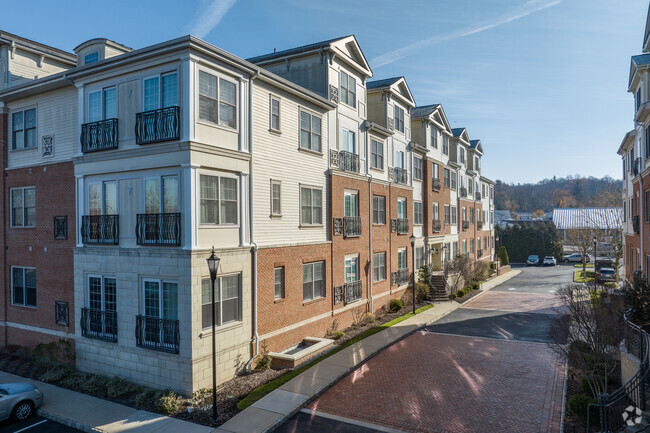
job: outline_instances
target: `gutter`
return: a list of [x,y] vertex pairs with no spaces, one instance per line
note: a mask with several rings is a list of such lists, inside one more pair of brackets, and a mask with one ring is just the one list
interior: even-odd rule
[[369,170],[370,164],[369,151],[369,134],[365,133],[366,157],[366,171],[369,175],[368,181],[369,201],[369,221],[368,225],[369,233],[369,254],[368,291],[368,295],[370,302],[370,313],[374,313],[374,304],[372,288],[373,278],[373,259],[372,236],[372,227],[373,218],[372,207],[373,203],[372,188],[372,183],[373,177]]

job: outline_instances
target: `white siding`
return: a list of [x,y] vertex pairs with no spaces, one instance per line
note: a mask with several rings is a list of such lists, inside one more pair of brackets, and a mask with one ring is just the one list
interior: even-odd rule
[[68,68],[60,63],[55,61],[51,58],[45,57],[42,63],[40,55],[22,50],[17,48],[13,57],[9,61],[9,70],[11,75],[10,80],[10,85],[15,86],[25,82],[57,73]]

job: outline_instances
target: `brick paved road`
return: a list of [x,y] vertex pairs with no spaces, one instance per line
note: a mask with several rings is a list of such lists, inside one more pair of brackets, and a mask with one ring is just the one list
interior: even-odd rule
[[[553,317],[555,301],[551,291],[557,290],[557,284],[570,282],[572,267],[558,267],[552,268],[522,268],[522,274],[465,305],[435,324],[391,346],[354,371],[309,405],[307,409],[337,416],[339,420],[360,421],[406,432],[479,433],[559,433],[564,375],[564,366],[544,342]],[[292,426],[300,429],[283,431],[318,431],[294,418]],[[342,422],[331,427],[331,431],[346,431]]]

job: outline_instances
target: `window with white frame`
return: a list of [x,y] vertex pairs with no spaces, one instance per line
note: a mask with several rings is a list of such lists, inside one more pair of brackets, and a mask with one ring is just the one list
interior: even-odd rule
[[490,186],[489,197],[491,199],[493,199],[494,191],[494,190],[493,186]]
[[442,150],[444,155],[449,155],[449,140],[447,136],[445,135],[443,135],[443,146]]
[[398,217],[399,219],[403,219],[407,218],[406,203],[407,205],[406,198],[400,196],[397,200],[397,209]]
[[474,189],[474,183],[472,177],[468,178],[468,193],[471,195],[469,196],[473,195]]
[[116,278],[97,275],[88,275],[88,308],[95,311],[116,312]]
[[445,261],[449,261],[451,257],[451,243],[446,243],[445,246],[447,248],[444,248],[444,255]]
[[413,162],[413,178],[416,180],[422,180],[423,178],[423,160],[422,158],[414,157]]
[[474,238],[470,239],[470,248],[469,252],[472,254],[474,254],[474,239],[472,239]]
[[143,87],[144,91],[143,98],[143,107],[145,112],[178,105],[178,81],[176,72],[170,72],[143,79]]
[[375,140],[376,139],[371,139],[371,167],[379,169],[383,169],[384,165],[383,158],[384,160],[383,142]]
[[352,107],[356,107],[356,79],[345,72],[341,70],[340,75],[340,101]]
[[178,283],[156,279],[143,279],[143,315],[148,318],[159,318],[171,320],[178,320]]
[[33,307],[37,307],[36,278],[36,272],[35,268],[21,267],[12,266],[11,270],[12,298],[12,304],[20,306]]
[[432,179],[435,180],[439,180],[439,165],[436,163],[432,163]]
[[[452,190],[456,190],[457,188],[457,173],[454,171],[452,171],[451,174],[451,188]],[[462,180],[462,175],[461,178]]]
[[413,216],[414,220],[414,224],[418,225],[422,225],[423,223],[423,206],[422,202],[417,202],[413,201],[414,208],[414,212]]
[[357,254],[353,256],[349,256],[345,258],[344,268],[345,276],[345,283],[352,283],[360,280],[359,269],[359,258]]
[[300,113],[300,148],[311,150],[317,152],[321,152],[321,117],[309,113],[301,110]]
[[356,154],[356,146],[355,133],[347,129],[343,128],[342,131],[342,145],[341,150],[355,154]]
[[424,260],[425,250],[424,246],[420,246],[415,248],[415,269],[418,270],[423,264],[424,266]]
[[451,206],[451,224],[455,225],[456,223],[457,225],[457,206]]
[[465,206],[463,206],[462,209],[462,219],[463,221],[467,221],[467,210]]
[[464,240],[462,240],[462,249],[464,250],[462,250],[464,254],[468,253],[467,248],[467,242],[464,238]]
[[174,175],[170,175],[153,178],[148,178],[144,179],[144,186],[145,192],[144,196],[145,202],[144,201],[145,214],[175,213],[179,212],[179,191],[178,176]]
[[382,281],[386,279],[386,252],[373,253],[373,282],[377,282]]
[[238,223],[238,185],[237,178],[200,174],[200,224],[235,225]]
[[450,170],[444,167],[443,174],[444,180],[443,178],[444,183],[444,187],[449,188],[450,186]]
[[386,224],[386,196],[381,196],[373,195],[373,224]]
[[437,149],[438,147],[438,132],[436,128],[432,125],[431,126],[431,147]]
[[402,270],[403,269],[407,269],[407,252],[406,248],[399,248],[398,251],[398,269]]
[[458,242],[454,242],[453,245],[453,255],[455,258],[458,254],[459,250],[459,246]]
[[277,180],[271,180],[271,216],[278,216],[282,215],[281,202],[281,182]]
[[323,260],[318,262],[308,263],[303,264],[303,301],[308,301],[324,297],[325,295],[325,281],[324,277],[325,273],[324,269],[326,264]]
[[36,108],[24,110],[12,113],[12,149],[14,150],[32,148],[37,147],[36,132]]
[[[220,326],[232,323],[242,321],[241,284],[241,274],[218,276],[215,282],[215,291],[214,295],[215,303],[215,325]],[[205,329],[211,327],[212,321],[212,294],[211,292],[212,282],[210,278],[204,278],[201,281],[202,328]]]
[[444,205],[444,223],[446,224],[450,224],[451,220],[451,215],[450,206],[448,205]]
[[404,161],[404,152],[402,151],[395,151],[395,167],[403,169],[404,167],[405,162]]
[[344,191],[344,217],[359,217],[359,209],[358,204],[359,202],[358,191]]
[[270,129],[273,131],[280,131],[280,98],[271,95],[270,100]]
[[300,187],[301,222],[301,225],[322,225],[322,191],[320,188]]
[[96,122],[104,120],[117,118],[117,91],[115,86],[111,86],[88,94],[88,107],[87,118],[89,123]]
[[481,250],[481,239],[479,236],[477,239],[477,251],[480,250]]
[[398,105],[394,105],[394,125],[395,129],[403,133],[404,131],[404,110],[400,107]]
[[84,64],[89,64],[97,62],[99,59],[99,54],[98,52],[94,52],[84,56]]
[[465,149],[461,146],[459,146],[459,150],[460,162],[464,164],[466,162],[465,159]]
[[237,128],[237,85],[233,82],[220,77],[215,76],[204,71],[199,71],[199,120],[205,121],[222,126],[233,128]]
[[434,202],[432,206],[432,218],[435,219],[439,219],[439,204],[436,202]]
[[11,227],[35,227],[35,187],[24,187],[20,188],[11,188]]
[[281,299],[285,298],[285,281],[284,274],[285,276],[285,271],[284,266],[279,267],[274,267],[274,299]]
[[474,213],[471,208],[469,211],[470,221],[471,224],[474,224]]
[[89,215],[117,215],[117,183],[114,181],[106,181],[102,182],[90,183],[88,186],[88,196]]

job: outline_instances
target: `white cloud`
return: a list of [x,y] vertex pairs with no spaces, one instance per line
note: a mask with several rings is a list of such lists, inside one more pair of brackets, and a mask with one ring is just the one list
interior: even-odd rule
[[196,19],[190,24],[190,33],[200,38],[204,38],[208,34],[215,28],[237,0],[213,0],[206,6],[199,11],[198,11]]
[[476,34],[519,19],[531,14],[556,5],[564,0],[529,0],[520,7],[506,14],[491,20],[482,22],[470,27],[462,29],[446,34],[433,36],[429,38],[419,41],[383,54],[371,60],[370,63],[375,68],[397,61],[421,49],[431,45]]

